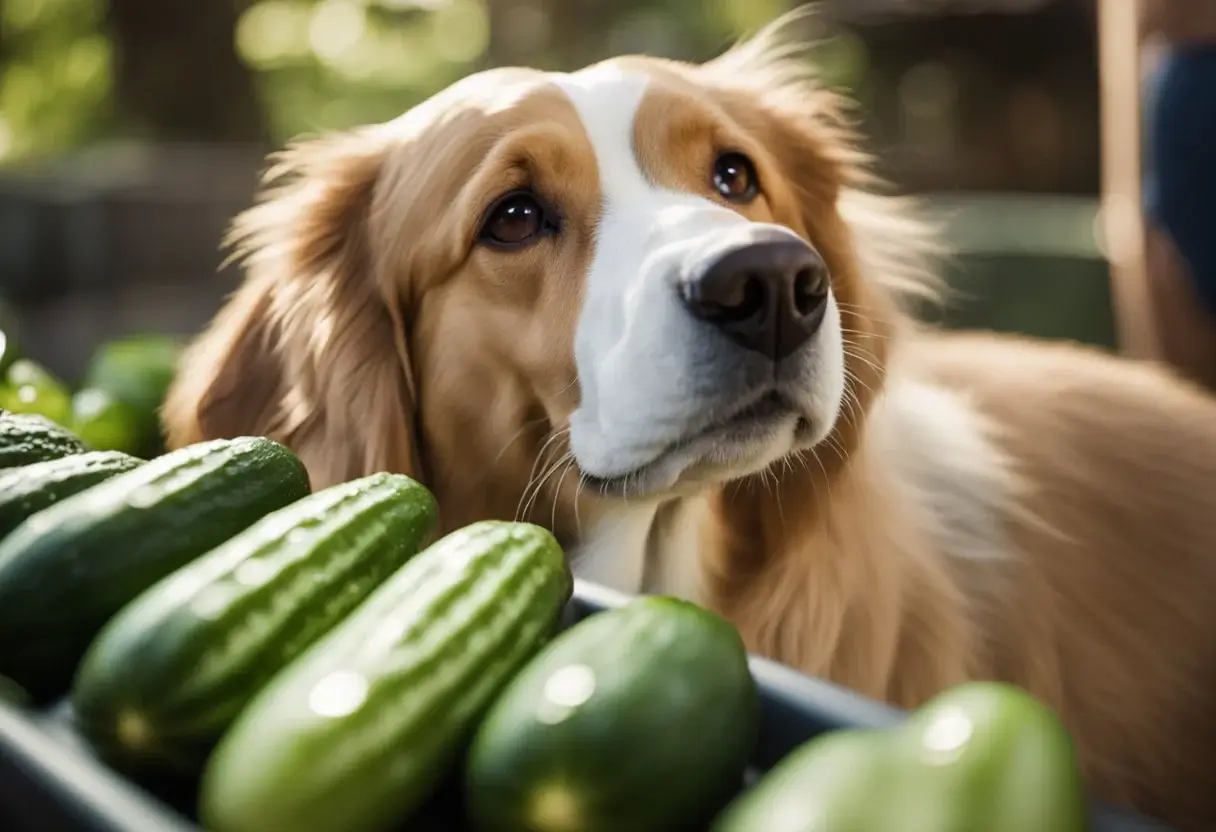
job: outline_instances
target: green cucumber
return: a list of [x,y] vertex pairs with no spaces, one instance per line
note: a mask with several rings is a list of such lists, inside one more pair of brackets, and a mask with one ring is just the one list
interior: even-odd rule
[[992,682],[970,682],[943,691],[895,726],[878,729],[837,730],[821,734],[790,752],[714,820],[710,832],[770,832],[908,830],[975,832],[1075,832],[1108,827],[1092,823],[1072,738],[1051,709],[1014,685]]
[[31,516],[0,543],[0,673],[10,676],[40,702],[68,691],[75,668],[91,641],[110,618],[149,586],[230,538],[271,511],[298,500],[309,492],[304,465],[285,447],[269,439],[244,437],[206,442],[179,449],[61,501]]
[[0,469],[0,539],[12,532],[21,522],[41,510],[112,477],[138,467],[143,461],[121,452],[103,451],[80,453],[10,469]]
[[699,606],[676,599],[656,596],[639,599],[621,608],[593,615],[556,638],[514,679],[488,713],[473,741],[464,778],[470,816],[476,830],[547,832],[663,832],[701,827],[742,784],[743,773],[758,737],[759,699],[742,640],[730,624]]
[[81,439],[65,428],[38,414],[12,413],[0,410],[0,469],[12,468],[89,451]]
[[466,739],[499,690],[550,636],[571,590],[571,579],[561,547],[549,532],[532,524],[484,521],[449,534],[416,556],[380,587],[356,611],[278,675],[239,716],[210,757],[201,783],[200,816],[210,832],[366,832],[388,828],[414,814],[455,766]]
[[106,626],[83,660],[72,693],[73,714],[83,734],[112,759],[130,765],[149,763],[197,773],[207,753],[239,712],[271,676],[349,614],[371,592],[416,553],[436,522],[437,508],[431,492],[405,475],[380,473],[325,489],[275,512],[144,592]]

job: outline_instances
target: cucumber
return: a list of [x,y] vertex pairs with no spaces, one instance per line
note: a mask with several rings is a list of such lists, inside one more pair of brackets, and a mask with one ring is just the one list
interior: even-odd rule
[[83,660],[73,688],[72,703],[78,727],[108,757],[125,765],[166,764],[195,775],[211,748],[236,715],[271,676],[351,612],[374,589],[414,555],[434,525],[438,511],[431,492],[405,475],[381,473],[325,489],[275,512],[143,593],[106,626]]
[[758,737],[760,702],[741,637],[730,624],[699,606],[672,598],[652,596],[586,619],[556,638],[514,679],[488,713],[474,739],[464,775],[470,817],[476,830],[547,832],[662,832],[701,828],[738,788]]
[[41,415],[12,413],[0,410],[0,469],[11,468],[85,452],[88,450],[83,441],[68,430]]
[[105,622],[150,585],[220,544],[265,515],[308,494],[308,479],[303,464],[285,447],[268,439],[244,437],[201,443],[172,452],[61,501],[28,518],[0,543],[0,673],[23,685],[38,702],[66,693],[78,661]]
[[278,675],[238,717],[207,763],[201,785],[200,816],[209,832],[366,832],[388,828],[411,817],[452,770],[474,724],[505,683],[551,634],[573,584],[561,548],[549,532],[532,524],[483,521],[449,534],[416,556],[380,587],[356,611]]
[[[1077,832],[1126,826],[1122,823],[1091,823],[1074,743],[1056,714],[1027,692],[1007,683],[969,682],[942,691],[896,725],[880,729],[852,729],[823,732],[791,751],[714,819],[709,832],[768,832],[910,830],[933,832]],[[1132,823],[1135,828],[1161,830],[1161,826]]]
[[121,452],[104,451],[80,453],[10,469],[0,469],[0,539],[7,535],[26,519],[41,510],[114,476],[137,468],[142,461]]

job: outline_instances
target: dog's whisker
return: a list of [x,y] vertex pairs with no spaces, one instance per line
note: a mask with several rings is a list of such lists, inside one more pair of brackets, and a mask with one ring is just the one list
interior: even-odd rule
[[[854,346],[846,346],[844,350],[845,355],[863,363],[877,374],[882,374],[882,369],[878,362],[877,357],[871,353],[861,350],[861,348]],[[846,373],[849,368],[846,367]]]
[[527,433],[529,429],[543,423],[546,419],[542,418],[532,420],[524,423],[514,435],[506,442],[498,453],[484,471],[478,481],[478,485],[485,482],[494,473],[507,451]]
[[520,520],[529,521],[533,514],[536,504],[546,483],[557,470],[560,466],[560,458],[552,464],[546,466],[543,470],[542,474],[538,479],[532,488]]
[[863,379],[850,369],[846,367],[844,371],[846,382],[846,394],[852,394],[855,398],[854,404],[860,404],[859,400],[856,395],[856,390],[851,388],[859,388],[868,394],[872,397],[876,397],[878,391],[874,389]]
[[[846,336],[850,336],[859,340],[869,340],[888,341],[894,337],[888,334],[872,330],[862,330],[846,326],[842,322],[841,329],[842,334]],[[880,321],[863,321],[863,323],[868,323],[874,326],[881,325]]]
[[[551,443],[556,440],[558,433],[551,433],[537,452],[527,478],[527,482],[530,486],[537,474],[538,468],[543,468],[543,460],[547,450]],[[526,493],[528,485],[524,487]]]
[[586,474],[582,472],[580,467],[578,481],[576,485],[573,508],[576,534],[581,538],[583,532],[581,518],[581,496],[587,483],[587,478]]
[[548,465],[546,466],[544,474],[539,478],[533,490],[531,504],[529,507],[529,516],[535,508],[538,501],[546,485],[558,471],[562,469],[569,454],[568,450],[556,454],[556,458]]
[[[882,326],[886,323],[881,319],[869,314],[865,308],[859,305],[846,302],[842,302],[838,300],[837,305],[843,314],[842,317],[854,318],[858,321],[873,325]],[[863,334],[867,337],[887,337],[881,333],[873,332],[859,333]]]
[[[569,431],[567,427],[552,433],[538,452],[527,480],[516,511],[516,520],[523,520],[528,516],[552,465],[544,461],[553,448],[560,451],[559,443]],[[540,472],[538,476],[538,467]]]
[[864,365],[876,374],[882,374],[882,369],[874,357],[869,355],[864,355],[851,350],[845,350],[845,355],[858,361]]
[[556,530],[557,526],[557,515],[558,505],[561,495],[562,485],[566,477],[575,465],[575,461],[573,455],[567,452],[564,458],[564,466],[556,484],[553,490],[550,525],[550,530]]

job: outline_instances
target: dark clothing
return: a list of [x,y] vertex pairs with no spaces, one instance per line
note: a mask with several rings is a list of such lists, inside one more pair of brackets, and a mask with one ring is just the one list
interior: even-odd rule
[[1216,45],[1177,49],[1165,58],[1148,91],[1146,143],[1146,189],[1147,211],[1155,224],[1168,233],[1190,271],[1202,302],[1216,318]]

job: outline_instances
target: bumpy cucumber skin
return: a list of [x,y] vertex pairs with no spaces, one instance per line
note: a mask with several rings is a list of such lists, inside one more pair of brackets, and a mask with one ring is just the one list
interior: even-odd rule
[[30,414],[17,414],[0,411],[0,470],[31,464],[85,452],[89,450],[81,440],[65,428],[40,415]]
[[118,451],[101,451],[75,454],[26,465],[13,469],[0,469],[0,539],[10,533],[23,521],[39,511],[117,475],[132,470],[142,464],[142,460]]
[[102,626],[143,590],[231,537],[271,511],[298,500],[308,493],[307,473],[302,463],[284,446],[265,438],[244,437],[206,442],[182,448],[61,501],[27,519],[0,543],[0,673],[12,677],[40,703],[67,692],[77,663]]
[[91,646],[77,674],[71,699],[77,724],[94,745],[127,766],[169,766],[196,774],[211,747],[248,701],[278,671],[340,621],[414,554],[435,525],[438,510],[432,493],[405,475],[380,473],[325,489],[266,516],[237,536],[151,587],[110,622]]
[[573,584],[561,548],[549,532],[531,524],[483,521],[452,533],[423,551],[374,592],[358,610],[300,657],[255,698],[220,741],[203,775],[200,814],[210,832],[368,832],[389,828],[411,816],[451,770],[476,721],[513,674],[550,636]]
[[671,598],[648,596],[615,610],[594,615],[557,637],[515,678],[491,708],[472,742],[465,773],[468,808],[475,829],[490,832],[670,832],[701,827],[741,784],[744,770],[758,737],[759,699],[742,640],[731,625],[701,607]]

